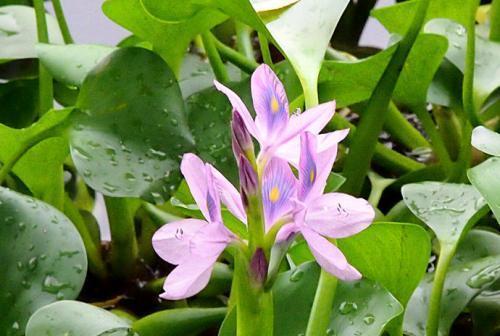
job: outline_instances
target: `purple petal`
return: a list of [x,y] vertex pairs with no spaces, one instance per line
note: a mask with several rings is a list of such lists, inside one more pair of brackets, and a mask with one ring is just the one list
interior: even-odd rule
[[206,221],[194,219],[186,219],[182,220],[166,224],[156,231],[152,239],[152,244],[155,251],[161,258],[169,263],[178,265],[191,256],[191,241],[195,234],[202,228],[209,224]]
[[266,227],[268,229],[273,225],[276,220],[292,210],[293,204],[291,198],[295,196],[296,190],[296,179],[292,172],[290,167],[286,161],[276,158],[272,158],[266,166],[263,179],[263,198]]
[[222,223],[221,210],[220,200],[220,196],[218,188],[216,187],[215,180],[213,176],[214,167],[206,163],[205,170],[206,168],[207,186],[206,198],[207,202],[207,209],[209,216],[209,221],[213,223]]
[[337,247],[320,235],[312,230],[306,228],[302,228],[302,234],[316,260],[321,267],[326,271],[340,279],[346,281],[351,281],[360,279],[361,275],[357,270],[348,263],[345,257]]
[[288,124],[289,114],[289,109],[288,102],[284,88],[282,84],[269,66],[263,64],[257,68],[253,74],[251,80],[251,86],[254,109],[257,115],[255,121],[256,126],[265,143],[260,142],[264,147],[268,147],[264,144],[270,144],[279,136]]
[[195,233],[191,241],[191,248],[192,254],[198,255],[204,257],[208,257],[219,256],[222,252],[232,241],[236,239],[234,235],[221,223],[211,223],[205,226]]
[[205,165],[201,159],[195,155],[190,153],[188,153],[183,156],[180,169],[185,178],[191,193],[198,206],[206,219],[210,221],[210,215],[207,206],[207,199],[208,189],[206,169]]
[[300,229],[295,223],[291,223],[283,226],[279,231],[276,237],[276,243],[286,241],[293,237],[296,233],[300,231]]
[[233,107],[234,111],[240,115],[244,122],[247,129],[255,138],[259,140],[260,136],[257,131],[255,123],[252,117],[247,108],[238,95],[228,88],[222,84],[215,80],[214,84],[217,89],[226,95]]
[[165,293],[161,294],[160,297],[169,300],[178,300],[187,298],[197,294],[208,284],[217,257],[208,257],[204,258],[194,255],[193,256],[178,266],[168,275],[164,284]]
[[250,153],[254,153],[254,148],[251,136],[246,127],[240,115],[233,110],[233,118],[231,122],[232,148],[236,159],[238,159],[240,155],[246,156]]
[[258,184],[258,177],[253,167],[245,156],[240,155],[238,162],[238,165],[240,182],[241,198],[244,204],[244,206],[248,206],[249,203],[248,198],[250,196],[256,196],[259,185]]
[[323,235],[333,238],[341,238],[353,235],[363,230],[371,224],[375,216],[375,212],[373,208],[366,200],[341,193],[328,193],[310,202],[306,215],[305,220],[306,225],[311,229]]
[[313,187],[317,179],[318,174],[318,170],[316,164],[317,159],[316,144],[316,136],[308,132],[304,132],[301,136],[301,145],[299,164],[299,181],[298,198],[303,201],[307,196]]
[[216,169],[212,166],[212,172],[213,178],[215,185],[218,190],[221,199],[231,213],[241,221],[245,224],[247,221],[246,212],[245,212],[240,195],[235,187]]

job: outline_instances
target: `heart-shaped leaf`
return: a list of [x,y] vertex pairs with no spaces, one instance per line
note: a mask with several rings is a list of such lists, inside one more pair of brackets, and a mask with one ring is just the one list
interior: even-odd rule
[[[439,336],[448,335],[450,327],[456,318],[476,295],[487,288],[500,278],[500,255],[495,256],[491,256],[456,265],[450,267],[446,276],[441,303],[441,308],[439,326]],[[405,314],[404,323],[404,330],[409,334],[417,336],[424,336],[426,324],[428,307],[433,281],[433,274],[428,274],[422,281],[410,300]]]
[[459,264],[494,255],[500,255],[500,235],[494,232],[480,229],[475,229],[470,231],[460,243],[459,247],[452,261],[452,265]]
[[431,247],[429,234],[421,227],[413,224],[391,223],[375,223],[360,233],[348,238],[338,240],[338,245],[352,265],[356,267],[364,276],[376,281],[389,290],[404,307],[425,273],[430,255]]
[[117,48],[95,45],[75,45],[77,44],[63,45],[37,44],[36,48],[37,54],[39,59],[55,79],[65,84],[69,85],[80,86],[88,73],[105,57]]
[[[82,86],[77,105],[83,112],[75,119],[73,128],[70,134],[72,159],[88,185],[108,196],[123,197],[142,197],[149,200],[160,202],[169,197],[180,181],[179,162],[182,154],[191,150],[193,143],[192,136],[188,130],[182,97],[174,75],[160,57],[148,50],[141,48],[123,48],[114,52],[103,60],[86,78]],[[109,94],[109,88],[114,88],[113,94]],[[131,68],[131,64],[142,64]]]
[[[111,313],[103,309],[82,302],[74,301],[60,301],[46,306],[38,310],[29,320],[26,330],[26,336],[57,335],[88,336],[97,336],[107,332],[113,332],[109,334],[104,335],[121,335],[113,333],[124,330],[128,331],[130,327],[126,321]],[[123,336],[132,336],[126,333]]]
[[209,29],[225,20],[226,16],[218,11],[208,8],[201,10],[187,20],[179,21],[180,20],[170,21],[160,20],[150,15],[145,9],[140,0],[109,0],[104,2],[102,7],[103,11],[109,18],[130,31],[142,39],[151,42],[156,50],[165,60],[174,72],[179,72],[183,57],[191,40],[197,35]]
[[4,269],[0,274],[0,330],[5,331],[10,335],[24,335],[24,328],[29,317],[39,308],[52,302],[66,298],[71,299],[77,297],[85,279],[87,267],[87,257],[81,238],[72,223],[61,213],[54,208],[38,200],[17,193],[8,189],[1,188],[0,193],[0,259]]
[[468,170],[467,174],[470,181],[474,186],[483,196],[486,200],[489,206],[495,215],[496,219],[500,222],[500,195],[498,191],[500,187],[500,178],[498,174],[500,167],[500,157],[492,157],[473,168]]
[[402,187],[403,200],[414,215],[420,219],[434,231],[442,247],[444,245],[455,246],[466,229],[468,229],[468,224],[471,219],[485,204],[484,199],[475,188],[469,185],[433,182],[424,182],[422,183],[408,184]]
[[479,126],[474,129],[472,135],[471,141],[473,146],[479,150],[490,155],[496,156],[500,156],[500,134],[497,133],[483,126]]
[[209,328],[218,326],[224,319],[228,310],[224,307],[222,308],[188,308],[172,309],[159,312],[153,314],[145,317],[133,323],[133,329],[143,336],[174,335],[196,335]]
[[[0,60],[17,59],[32,58],[36,58],[37,54],[35,50],[35,46],[38,40],[37,35],[35,12],[33,8],[28,6],[11,5],[13,6],[0,6],[0,44],[2,47],[0,50]],[[56,19],[47,14],[46,17],[47,26],[50,42],[56,44],[62,44],[63,40]]]
[[[403,311],[398,301],[384,288],[370,280],[365,279],[352,283],[339,283],[335,298],[333,318],[329,327],[329,334],[351,336],[361,331],[364,336],[380,335],[386,324]],[[274,335],[279,336],[298,335],[305,332],[310,311],[313,302],[320,271],[319,267],[313,261],[301,265],[295,269],[283,273],[279,275],[273,288],[273,294],[275,305],[275,312]]]

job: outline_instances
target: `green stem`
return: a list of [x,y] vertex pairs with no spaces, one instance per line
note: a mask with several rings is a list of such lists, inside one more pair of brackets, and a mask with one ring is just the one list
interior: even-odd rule
[[[53,84],[51,75],[43,65],[42,62],[39,62],[39,110],[41,115],[45,114],[49,110],[53,107]],[[34,0],[33,3],[36,15],[36,19],[38,42],[43,43],[48,43],[49,39],[46,21],[46,15],[43,0]]]
[[444,284],[447,271],[455,251],[455,245],[442,245],[441,251],[435,273],[432,291],[429,303],[428,319],[426,329],[426,336],[437,336],[438,334],[439,322],[441,306],[441,301]]
[[307,109],[314,107],[319,104],[319,99],[317,87],[317,75],[316,78],[312,78],[312,74],[307,74],[307,77],[303,78],[299,78],[304,92],[306,110]]
[[265,33],[258,32],[258,36],[260,47],[261,52],[264,63],[270,66],[270,67],[274,69],[274,65],[272,59],[269,47],[269,43],[267,37],[263,34]]
[[475,15],[477,7],[479,4],[479,0],[476,0],[473,5],[473,8],[470,10],[467,31],[467,40],[464,72],[462,92],[463,109],[469,120],[473,126],[477,126],[481,124],[479,120],[475,109],[473,88],[474,84],[475,54],[475,42],[476,38],[475,33]]
[[257,68],[259,64],[252,59],[246,57],[240,53],[229,47],[214,37],[214,42],[217,49],[222,57],[226,60],[230,62],[235,65],[243,71],[250,74]]
[[374,153],[378,135],[379,135],[386,120],[389,102],[404,64],[415,41],[424,22],[425,17],[430,0],[420,0],[412,22],[407,33],[401,42],[376,86],[370,98],[366,109],[358,127],[358,135],[354,138],[350,147],[350,151],[346,158],[344,169],[345,177],[348,179],[341,189],[356,196],[360,193]]
[[64,40],[65,44],[70,44],[74,43],[73,39],[70,32],[64,13],[60,0],[52,0],[52,5],[53,3],[54,10],[58,23],[60,29]]
[[337,283],[337,279],[326,271],[321,270],[319,281],[309,319],[306,332],[306,336],[312,336],[325,335],[330,321],[331,315]]
[[455,113],[447,107],[435,106],[433,110],[434,117],[438,126],[439,130],[439,137],[443,140],[445,148],[451,160],[456,160],[458,157],[460,149],[461,137],[461,128],[460,121],[457,117]]
[[384,190],[396,180],[389,178],[384,178],[380,176],[374,172],[367,173],[371,183],[371,189],[368,201],[374,208],[377,208],[382,195]]
[[229,76],[226,68],[215,45],[215,39],[211,32],[208,31],[200,35],[202,39],[205,51],[215,75],[216,79],[222,83],[226,85],[229,81]]
[[413,111],[421,122],[424,129],[430,139],[433,150],[446,172],[450,172],[452,164],[451,159],[446,148],[446,146],[435,125],[429,113],[424,106],[414,107]]
[[235,268],[233,282],[233,290],[237,290],[236,298],[237,304],[237,336],[273,336],[273,319],[274,317],[272,291],[265,291],[262,283],[257,283],[252,277],[249,272],[250,268],[249,262],[242,252],[235,256]]
[[127,199],[123,198],[117,198],[105,196],[104,199],[108,216],[110,227],[112,241],[111,242],[111,265],[114,275],[124,278],[133,274],[135,270],[136,262],[138,254],[138,246],[136,237],[135,226],[133,215],[130,211],[129,205]]
[[430,147],[429,143],[421,133],[404,117],[402,113],[392,101],[389,104],[389,109],[387,113],[387,119],[384,124],[384,128],[399,142],[409,149],[413,149],[425,147]]
[[489,38],[491,41],[500,42],[500,0],[493,0],[490,9],[490,33]]
[[88,259],[89,263],[89,268],[90,272],[98,276],[99,278],[104,279],[107,275],[107,270],[102,258],[100,250],[100,246],[97,246],[92,238],[87,226],[84,221],[79,211],[75,206],[72,201],[67,194],[65,194],[64,205],[64,212],[69,219],[73,222],[81,237],[84,244]]
[[236,39],[239,52],[249,60],[255,61],[255,57],[251,37],[252,29],[248,26],[236,20],[235,21]]
[[[424,164],[415,161],[377,142],[373,159],[379,164],[399,174],[403,174],[412,171],[424,168]],[[339,114],[335,114],[332,119],[326,127],[326,131],[336,130],[349,128],[350,132],[344,143],[349,144],[356,133],[356,127]]]

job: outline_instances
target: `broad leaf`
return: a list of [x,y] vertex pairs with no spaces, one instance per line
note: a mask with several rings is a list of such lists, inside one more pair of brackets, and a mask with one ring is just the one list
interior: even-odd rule
[[470,181],[474,186],[483,196],[495,215],[496,219],[500,222],[500,196],[499,192],[500,184],[500,178],[499,174],[500,168],[500,158],[496,157],[492,157],[473,168],[468,170],[467,174]]
[[[32,7],[16,5],[10,6],[0,6],[0,44],[2,47],[0,50],[0,60],[32,58],[36,58],[37,54],[35,50],[35,46],[38,40],[37,35],[35,12]],[[63,40],[56,19],[49,15],[46,15],[47,24],[50,42],[56,44],[62,44]]]
[[[447,273],[442,295],[439,329],[439,335],[442,336],[448,335],[450,327],[456,318],[476,295],[487,288],[500,278],[500,255],[495,256],[491,256],[460,264],[450,267]],[[428,274],[421,283],[413,295],[409,302],[404,321],[404,331],[412,335],[419,336],[424,336],[430,295],[433,281],[433,274]]]
[[[158,202],[168,198],[180,181],[179,162],[182,154],[191,150],[193,144],[192,137],[187,127],[184,105],[178,85],[173,74],[163,60],[151,51],[141,48],[123,48],[114,52],[103,60],[86,78],[82,86],[77,105],[82,112],[76,119],[70,135],[73,161],[88,185],[108,196],[125,197],[139,197]],[[129,66],[132,64],[141,64],[141,66]],[[111,95],[109,88],[114,88]]]
[[[90,336],[97,336],[107,332],[117,332],[117,329],[129,329],[128,323],[115,315],[105,310],[92,305],[76,301],[61,301],[46,306],[40,309],[31,317],[27,326],[26,336],[55,335]],[[118,334],[105,334],[108,335],[120,335]]]
[[469,306],[473,321],[474,330],[477,335],[492,336],[498,335],[500,332],[500,291],[491,291],[493,292],[486,291],[476,297]]
[[495,156],[500,156],[500,134],[497,133],[483,126],[479,126],[474,128],[471,141],[473,146],[479,150],[487,154]]
[[[476,50],[474,76],[474,91],[476,98],[475,104],[480,107],[494,90],[500,86],[500,80],[498,76],[492,75],[497,73],[500,68],[500,44],[486,39],[480,36],[476,36]],[[425,26],[425,31],[445,36],[449,41],[449,46],[446,55],[447,59],[463,72],[465,68],[465,60],[467,36],[465,28],[461,25],[446,19],[434,19]]]
[[411,211],[420,219],[433,230],[441,244],[455,246],[464,232],[468,229],[468,224],[471,219],[485,204],[485,201],[475,188],[469,185],[433,182],[423,182],[425,183],[408,184],[402,187],[403,200]]
[[38,114],[38,81],[35,79],[26,79],[22,80],[15,80],[4,83],[0,83],[0,123],[13,128],[20,128],[29,126],[35,119]]
[[500,255],[500,235],[494,232],[480,229],[472,229],[460,243],[458,250],[452,260],[452,265],[471,261],[489,256]]
[[57,300],[76,298],[82,287],[85,279],[87,267],[87,257],[81,238],[72,223],[61,213],[54,208],[38,200],[17,193],[8,189],[1,188],[0,193],[0,258],[3,270],[0,274],[0,330],[7,331],[9,335],[24,335],[24,331],[27,320],[37,309]]
[[188,20],[180,21],[166,21],[160,20],[150,15],[144,8],[140,0],[109,0],[104,2],[102,8],[104,12],[109,18],[130,31],[142,39],[151,42],[156,50],[165,60],[175,73],[179,72],[182,62],[183,57],[191,40],[197,35],[224,21],[226,16],[215,10],[209,9],[204,9],[198,12]]
[[196,335],[209,328],[216,327],[223,321],[228,309],[224,308],[185,308],[164,310],[145,317],[133,323],[133,329],[138,332],[141,336],[184,335]]
[[116,48],[94,45],[76,45],[78,44],[62,45],[37,44],[36,49],[38,57],[43,64],[56,80],[68,85],[80,86],[88,73],[105,57],[115,50]]
[[[351,336],[360,331],[367,336],[380,335],[385,325],[404,310],[395,298],[385,289],[379,285],[367,279],[352,283],[339,283],[337,288],[330,327],[330,333],[341,336]],[[312,302],[313,302],[320,271],[319,267],[313,262],[309,262],[289,271],[279,275],[273,288],[273,294],[275,305],[275,312],[274,335],[279,336],[298,335],[305,332]]]
[[404,307],[425,273],[430,254],[431,246],[428,233],[419,226],[411,224],[391,223],[376,223],[360,233],[348,238],[338,240],[339,247],[344,253],[351,264],[355,267],[366,277],[376,281],[387,288]]

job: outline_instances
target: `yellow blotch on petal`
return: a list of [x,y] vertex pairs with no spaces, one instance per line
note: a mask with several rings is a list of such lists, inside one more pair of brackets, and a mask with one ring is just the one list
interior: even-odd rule
[[279,104],[278,100],[273,96],[271,100],[271,111],[274,113],[278,112],[280,107]]
[[310,174],[309,179],[310,177],[310,182],[313,183],[315,179],[315,171],[313,168],[310,172]]
[[272,188],[269,193],[269,197],[270,201],[274,203],[279,200],[280,196],[280,192],[278,187],[276,186]]

